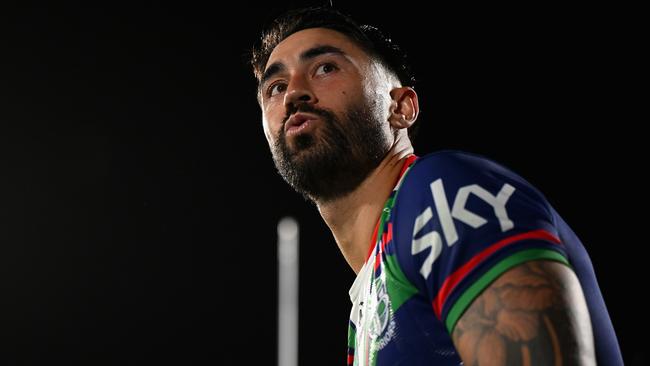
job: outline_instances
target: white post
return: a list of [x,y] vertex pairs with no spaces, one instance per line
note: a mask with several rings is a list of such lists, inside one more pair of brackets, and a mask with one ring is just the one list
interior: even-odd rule
[[299,258],[298,254],[299,232],[298,224],[294,218],[286,217],[279,221],[277,229],[278,233],[278,287],[279,291],[278,296],[278,366],[298,366],[298,296],[299,274]]

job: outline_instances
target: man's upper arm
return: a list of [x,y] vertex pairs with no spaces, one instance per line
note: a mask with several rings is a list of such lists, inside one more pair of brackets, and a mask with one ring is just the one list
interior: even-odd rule
[[452,332],[453,341],[465,365],[486,364],[497,365],[595,365],[595,357],[590,317],[583,292],[577,277],[571,268],[559,262],[540,260],[535,260],[520,264],[503,273],[482,292],[461,315]]

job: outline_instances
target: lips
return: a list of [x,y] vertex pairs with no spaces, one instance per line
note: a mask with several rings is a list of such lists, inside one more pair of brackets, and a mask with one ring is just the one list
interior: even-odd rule
[[318,118],[312,115],[301,113],[297,113],[292,115],[286,123],[284,129],[286,134],[290,133],[297,132],[305,127],[310,124],[309,121],[315,120]]

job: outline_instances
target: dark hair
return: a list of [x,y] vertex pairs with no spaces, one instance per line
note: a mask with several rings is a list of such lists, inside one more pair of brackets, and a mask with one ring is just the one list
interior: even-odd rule
[[[376,27],[369,25],[359,25],[350,17],[330,7],[320,6],[296,9],[289,11],[274,20],[263,33],[259,44],[252,49],[250,62],[253,68],[254,74],[259,84],[267,62],[273,49],[288,36],[301,30],[312,28],[328,28],[342,33],[355,43],[397,77],[403,86],[415,87],[415,78],[407,62],[405,53]],[[409,128],[409,137],[414,137],[417,122]]]

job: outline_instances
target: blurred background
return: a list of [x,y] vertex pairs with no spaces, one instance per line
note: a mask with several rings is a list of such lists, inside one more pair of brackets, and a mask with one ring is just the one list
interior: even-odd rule
[[[264,136],[247,54],[265,24],[289,7],[324,2],[287,2],[262,5],[248,1],[205,5],[144,3],[137,5],[2,5],[0,9],[0,343],[0,362],[11,366],[55,363],[104,365],[187,364],[275,364],[277,355],[277,222],[284,216],[294,216],[300,225],[300,295],[299,360],[301,365],[344,365],[349,304],[348,291],[354,277],[315,208],[292,191],[276,173]],[[418,155],[441,149],[459,149],[484,154],[510,167],[538,187],[582,239],[591,256],[627,364],[640,365],[649,360],[642,332],[648,325],[642,293],[647,279],[639,250],[642,212],[641,137],[637,125],[645,120],[634,109],[642,100],[635,90],[638,47],[632,46],[636,23],[626,21],[626,11],[608,8],[537,5],[477,8],[464,3],[453,8],[411,4],[380,5],[369,1],[340,4],[333,5],[364,23],[376,24],[407,50],[415,70],[421,109],[421,128],[415,144]]]

